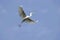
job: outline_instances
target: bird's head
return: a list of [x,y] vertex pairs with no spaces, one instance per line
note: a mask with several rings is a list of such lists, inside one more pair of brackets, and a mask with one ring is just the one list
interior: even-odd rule
[[32,16],[32,12],[30,12],[30,18]]

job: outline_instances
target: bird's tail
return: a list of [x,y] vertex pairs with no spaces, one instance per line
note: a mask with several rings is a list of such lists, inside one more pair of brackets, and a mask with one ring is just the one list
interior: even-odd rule
[[20,22],[19,27],[21,27],[23,23],[24,22]]
[[23,19],[18,25],[20,27],[22,27],[22,25],[24,21]]
[[23,25],[20,24],[17,26],[21,27]]

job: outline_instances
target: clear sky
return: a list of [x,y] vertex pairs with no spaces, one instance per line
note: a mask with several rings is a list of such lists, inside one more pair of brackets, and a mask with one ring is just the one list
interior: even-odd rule
[[[0,40],[60,40],[60,0],[0,0]],[[19,27],[18,24],[20,24],[21,20],[21,19],[18,12],[18,7],[21,5],[23,5],[23,7],[27,15],[29,15],[30,12],[33,12],[33,16],[31,18],[34,20],[39,20],[39,22],[35,24],[23,24],[22,27]]]

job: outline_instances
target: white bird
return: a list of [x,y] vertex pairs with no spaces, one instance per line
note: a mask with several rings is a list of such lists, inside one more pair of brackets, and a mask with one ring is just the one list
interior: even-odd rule
[[33,23],[38,22],[38,21],[39,20],[35,21],[30,18],[32,16],[32,12],[31,11],[29,16],[26,15],[21,5],[19,8],[19,15],[20,15],[22,19],[21,23],[25,22],[29,23]]

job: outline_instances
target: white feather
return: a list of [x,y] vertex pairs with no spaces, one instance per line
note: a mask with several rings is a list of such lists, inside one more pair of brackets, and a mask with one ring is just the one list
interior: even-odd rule
[[20,7],[23,7],[23,5],[20,5]]
[[23,19],[28,18],[32,16],[32,12],[30,12],[30,16],[27,16]]
[[32,12],[30,12],[30,18],[32,16]]

